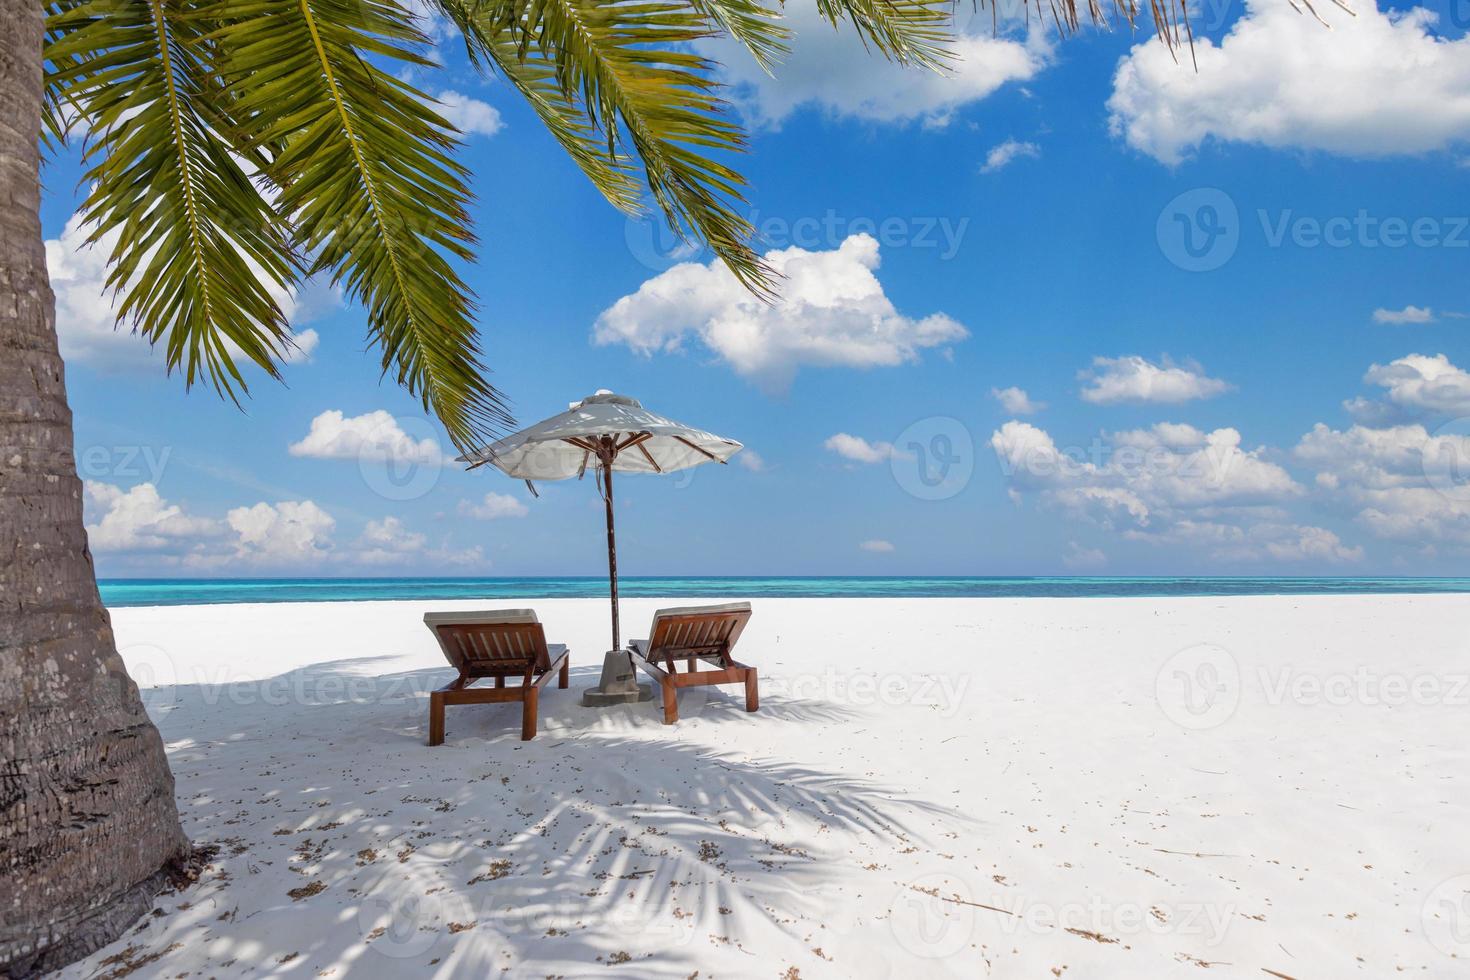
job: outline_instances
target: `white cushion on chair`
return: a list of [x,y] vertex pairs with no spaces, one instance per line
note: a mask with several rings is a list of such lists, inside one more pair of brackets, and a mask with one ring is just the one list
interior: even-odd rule
[[539,623],[535,610],[529,609],[497,610],[428,612],[424,616],[424,623],[431,628],[443,625],[485,625]]
[[747,601],[717,604],[667,608],[656,610],[654,614],[655,619],[666,617],[687,616],[740,612],[751,612],[751,604]]

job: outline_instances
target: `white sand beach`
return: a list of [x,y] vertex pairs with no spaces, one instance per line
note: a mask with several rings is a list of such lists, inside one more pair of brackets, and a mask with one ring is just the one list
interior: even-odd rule
[[[605,600],[535,601],[549,638],[572,647],[572,690],[545,692],[539,738],[520,742],[518,704],[450,707],[444,746],[426,746],[427,692],[452,676],[421,618],[424,610],[482,608],[474,602],[388,602],[128,608],[112,612],[119,644],[167,745],[186,831],[221,850],[196,887],[160,898],[155,913],[120,941],[64,971],[66,977],[413,976],[860,977],[1461,977],[1470,975],[1470,595],[1300,598],[925,600],[758,599],[739,653],[761,671],[761,712],[747,715],[738,687],[685,691],[678,725],[662,726],[656,702],[597,711],[578,706],[578,691],[594,682],[607,641]],[[624,601],[625,633],[642,637],[653,609],[678,602]]]

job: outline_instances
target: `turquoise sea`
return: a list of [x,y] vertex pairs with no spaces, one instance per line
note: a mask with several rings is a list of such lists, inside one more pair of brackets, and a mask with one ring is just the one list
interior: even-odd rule
[[[1093,597],[1125,597],[1440,593],[1470,592],[1470,578],[1159,577],[630,577],[619,579],[620,593],[625,597]],[[104,603],[114,607],[155,605],[413,599],[468,599],[511,600],[549,598],[601,597],[607,595],[606,577],[526,578],[450,578],[103,579],[99,582]]]

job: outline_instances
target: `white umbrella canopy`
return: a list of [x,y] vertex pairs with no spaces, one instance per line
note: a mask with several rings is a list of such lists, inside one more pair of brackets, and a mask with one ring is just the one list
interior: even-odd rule
[[612,448],[612,469],[619,472],[668,473],[709,462],[725,463],[743,444],[674,421],[643,408],[638,400],[604,390],[573,404],[568,410],[459,458],[475,466],[490,462],[508,475],[528,481],[552,481],[583,476],[589,467],[606,466],[606,451]]
[[591,468],[605,502],[612,615],[613,653],[621,649],[619,622],[612,472],[663,474],[711,462],[726,463],[743,444],[674,421],[643,408],[636,399],[602,390],[572,405],[568,410],[458,458],[472,469],[489,463],[512,477],[525,480],[534,494],[534,481],[553,481],[584,476]]

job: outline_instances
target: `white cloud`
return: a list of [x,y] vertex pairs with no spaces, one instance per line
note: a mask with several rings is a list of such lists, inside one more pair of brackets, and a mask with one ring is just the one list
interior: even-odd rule
[[[107,260],[121,235],[117,228],[109,231],[90,247],[86,243],[95,226],[83,223],[80,213],[71,215],[59,238],[45,241],[48,271],[56,302],[56,325],[61,356],[69,363],[83,363],[109,372],[161,371],[165,364],[161,353],[156,358],[150,344],[141,334],[133,332],[130,324],[117,325],[118,297],[107,286]],[[271,286],[269,290],[290,323],[305,322],[340,303],[340,293],[332,286],[312,281],[295,292]],[[314,329],[291,334],[295,347],[284,352],[286,364],[307,361],[320,340]]]
[[1374,322],[1381,324],[1399,325],[1408,324],[1422,324],[1434,322],[1436,318],[1431,308],[1408,305],[1400,310],[1392,310],[1384,308],[1375,309],[1372,315]]
[[1348,492],[1361,509],[1357,516],[1358,521],[1379,537],[1396,540],[1409,544],[1432,546],[1441,542],[1455,545],[1462,551],[1470,547],[1470,501],[1462,494],[1448,494],[1433,486],[1393,487],[1381,489],[1352,488]]
[[343,459],[441,466],[450,461],[435,438],[429,437],[416,440],[404,432],[396,418],[383,409],[347,418],[340,410],[326,410],[312,420],[308,434],[301,440],[288,446],[291,456],[327,459]]
[[1333,488],[1347,483],[1376,488],[1415,485],[1429,479],[1452,481],[1470,459],[1470,436],[1455,433],[1431,434],[1420,423],[1377,429],[1356,424],[1345,431],[1334,430],[1319,422],[1310,432],[1303,436],[1293,452],[1294,457],[1332,479],[1321,481]]
[[1047,407],[1047,403],[1032,401],[1026,390],[1013,386],[1002,389],[992,388],[990,393],[1000,404],[1005,411],[1011,414],[1020,415],[1036,414]]
[[763,457],[749,447],[744,447],[736,456],[737,463],[747,470],[753,472],[764,472],[768,467]]
[[435,110],[465,135],[495,136],[504,126],[500,112],[490,104],[455,91],[448,90],[439,92],[435,98],[439,104]]
[[1342,432],[1319,423],[1296,445],[1294,457],[1317,470],[1316,485],[1354,510],[1357,521],[1380,537],[1421,544],[1448,541],[1470,546],[1470,485],[1465,480],[1470,471],[1470,435],[1455,433],[1431,433],[1417,424],[1378,428],[1356,425]]
[[1124,537],[1156,545],[1170,545],[1208,553],[1213,560],[1236,563],[1258,563],[1262,562],[1336,564],[1360,561],[1365,556],[1361,546],[1346,546],[1336,533],[1320,527],[1299,524],[1261,523],[1247,527],[1206,521],[1184,520],[1161,532],[1127,532]]
[[315,329],[307,329],[292,335],[292,345],[285,353],[285,363],[298,363],[310,360],[312,355],[319,345],[320,337]]
[[[1455,365],[1443,353],[1434,356],[1412,354],[1383,365],[1373,364],[1365,375],[1364,381],[1386,389],[1384,397],[1389,404],[1405,413],[1450,416],[1470,415],[1470,374]],[[1370,410],[1371,403],[1357,400],[1346,404],[1350,411],[1361,420],[1363,413]]]
[[598,345],[621,343],[642,354],[679,351],[691,335],[739,374],[771,392],[786,389],[801,366],[860,368],[888,367],[917,361],[921,350],[958,342],[969,335],[963,326],[942,312],[915,319],[897,312],[874,272],[880,265],[878,242],[868,234],[854,234],[833,251],[810,251],[797,247],[769,252],[766,258],[781,278],[779,299],[769,304],[750,294],[720,262],[679,264],[646,281],[636,293],[623,297],[599,315],[592,336]]
[[232,560],[253,564],[271,566],[299,565],[320,562],[330,558],[333,546],[330,538],[336,522],[331,516],[311,500],[299,501],[283,501],[273,505],[262,502],[248,507],[237,507],[227,512],[226,521],[237,534]]
[[390,565],[421,567],[486,565],[481,546],[453,547],[448,540],[435,547],[423,533],[411,531],[395,516],[367,522],[358,538],[343,547],[333,542],[336,520],[313,500],[265,502],[230,509],[223,520],[189,514],[180,506],[162,499],[153,483],[143,483],[126,490],[110,484],[88,481],[85,485],[88,541],[92,550],[137,571],[152,573],[164,568],[261,570],[266,569],[336,569]]
[[401,6],[413,16],[418,29],[426,34],[432,41],[443,42],[458,37],[459,31],[452,21],[428,0],[402,0]]
[[1226,427],[1208,433],[1187,425],[1162,423],[1147,429],[1112,433],[1103,445],[1061,449],[1044,429],[1013,419],[994,432],[991,441],[1014,500],[1033,493],[1044,508],[1140,539],[1182,543],[1199,528],[1212,527],[1213,518],[1259,519],[1262,510],[1305,493],[1284,469],[1264,458],[1264,449],[1242,450],[1238,431]]
[[[1123,539],[1208,555],[1223,562],[1325,565],[1363,561],[1363,546],[1343,540],[1340,529],[1323,527],[1291,513],[1302,500],[1314,511],[1349,520],[1372,535],[1429,554],[1443,548],[1470,553],[1470,410],[1434,429],[1421,423],[1356,424],[1340,431],[1319,423],[1290,450],[1290,459],[1311,473],[1310,490],[1297,482],[1265,448],[1243,449],[1238,431],[1224,427],[1208,433],[1189,425],[1164,423],[1145,429],[1108,433],[1081,446],[1060,448],[1047,431],[1015,419],[997,429],[990,438],[1013,501],[1035,500],[1042,508],[1119,533]],[[1413,355],[1369,369],[1365,379],[1386,389],[1386,401],[1369,403],[1388,414],[1448,415],[1470,397],[1470,377],[1442,356]]]
[[102,510],[101,518],[86,527],[89,545],[96,552],[154,551],[188,546],[198,539],[218,536],[223,530],[217,521],[186,514],[181,507],[162,500],[154,483],[143,483],[126,490],[111,484],[88,481],[84,484],[86,508],[91,511]]
[[1161,364],[1155,364],[1137,355],[1115,358],[1095,357],[1091,369],[1079,372],[1079,379],[1088,382],[1079,394],[1084,401],[1104,405],[1125,402],[1148,402],[1176,404],[1191,400],[1214,397],[1231,389],[1229,383],[1205,376],[1199,365],[1174,363],[1166,357]]
[[874,464],[888,460],[895,455],[895,447],[889,442],[870,442],[860,437],[844,433],[836,433],[824,442],[824,448],[846,459],[863,464]]
[[1259,525],[1251,529],[1248,539],[1257,551],[1251,551],[1248,544],[1245,556],[1254,557],[1258,554],[1283,562],[1317,561],[1330,562],[1352,562],[1362,560],[1364,553],[1361,546],[1346,547],[1336,533],[1319,527],[1302,525]]
[[1330,20],[1331,30],[1298,10],[1300,5],[1274,0],[1246,0],[1246,13],[1219,43],[1197,35],[1193,54],[1199,69],[1182,68],[1157,38],[1138,45],[1119,63],[1109,104],[1111,128],[1131,146],[1167,164],[1176,164],[1209,139],[1373,157],[1439,151],[1470,137],[1470,37],[1450,41],[1433,33],[1436,14],[1423,7],[1384,12],[1371,3],[1354,5],[1356,17],[1322,3],[1316,9]]
[[893,544],[885,540],[879,539],[872,539],[863,541],[859,545],[859,549],[874,553],[892,553],[895,549]]
[[775,128],[799,109],[813,108],[832,116],[896,124],[920,119],[927,125],[945,125],[957,109],[987,97],[1007,83],[1032,79],[1049,63],[1051,54],[1043,31],[1034,31],[1028,39],[995,35],[989,14],[972,18],[958,33],[951,46],[958,58],[948,72],[895,66],[870,51],[847,22],[833,29],[811,4],[793,4],[783,9],[783,23],[795,33],[791,50],[774,69],[774,78],[761,70],[738,43],[725,38],[699,43],[700,50],[720,64],[719,76],[732,86],[731,99],[752,125]]
[[1040,157],[1040,148],[1036,143],[1018,141],[1014,139],[1007,139],[990,150],[980,171],[986,174],[997,172],[1018,159]]
[[462,515],[487,520],[524,517],[529,513],[529,509],[523,501],[511,495],[493,492],[488,492],[478,504],[464,499],[458,504],[458,512]]
[[483,550],[479,545],[461,549],[445,547],[430,548],[426,535],[408,530],[397,517],[387,516],[381,520],[368,522],[356,542],[351,557],[358,564],[385,565],[419,564],[427,559],[437,564],[466,565],[484,563]]

